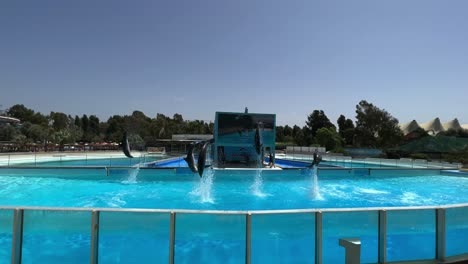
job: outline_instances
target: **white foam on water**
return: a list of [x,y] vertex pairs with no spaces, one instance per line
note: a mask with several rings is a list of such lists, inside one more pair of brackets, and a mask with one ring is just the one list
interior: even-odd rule
[[326,192],[327,196],[336,197],[337,197],[341,199],[350,199],[352,196],[351,192],[347,191],[348,187],[346,184],[328,184],[326,188]]
[[372,194],[389,194],[389,192],[388,191],[384,191],[373,189],[363,188],[359,187],[355,189],[357,190],[356,191],[361,193]]
[[419,204],[421,201],[421,197],[415,193],[413,192],[403,192],[400,199],[401,202],[407,204]]
[[263,197],[261,198],[268,196],[268,194],[264,193],[262,189],[263,185],[262,170],[260,169],[256,171],[256,173],[254,181],[251,187],[250,187],[252,194],[258,197]]
[[124,207],[125,203],[126,205],[125,196],[129,193],[126,191],[122,191],[118,192],[114,195],[110,198],[112,199],[106,201],[108,206],[111,207]]
[[199,181],[195,186],[194,190],[191,191],[190,194],[199,197],[201,203],[208,203],[215,204],[214,199],[212,196],[212,189],[214,174],[214,170],[210,167],[206,169],[205,169],[202,176]]

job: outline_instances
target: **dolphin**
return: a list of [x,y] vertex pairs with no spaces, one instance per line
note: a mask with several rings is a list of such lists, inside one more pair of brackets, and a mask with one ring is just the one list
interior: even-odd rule
[[122,141],[122,145],[123,151],[126,157],[127,156],[129,158],[133,158],[133,157],[130,152],[130,146],[128,140],[127,132],[124,132],[123,138]]
[[313,158],[313,162],[317,167],[319,164],[322,160],[322,156],[315,153],[314,153]]
[[255,149],[258,155],[262,154],[261,153],[261,149],[263,145],[262,135],[261,134],[260,129],[260,125],[258,122],[256,127],[255,134]]
[[202,146],[200,151],[199,154],[197,165],[199,176],[202,177],[206,164],[206,154],[208,147],[208,146],[210,143],[210,141],[205,141]]
[[318,155],[317,150],[316,150],[313,155],[313,159],[312,164],[308,167],[318,166],[319,164],[322,160],[322,159],[321,155]]
[[189,167],[193,173],[197,173],[198,172],[198,168],[195,165],[195,158],[193,152],[193,151],[195,147],[198,143],[191,143],[189,146],[188,152],[187,153],[187,157],[184,158],[184,159],[188,164]]

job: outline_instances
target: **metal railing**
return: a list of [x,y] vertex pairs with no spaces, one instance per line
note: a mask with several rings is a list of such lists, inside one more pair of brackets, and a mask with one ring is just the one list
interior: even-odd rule
[[[387,213],[391,211],[434,210],[436,223],[435,228],[436,233],[435,244],[435,259],[431,260],[423,260],[417,263],[432,263],[436,261],[440,263],[444,263],[456,259],[460,259],[467,256],[463,255],[446,257],[446,209],[455,208],[468,208],[468,204],[457,204],[453,205],[435,207],[431,206],[405,207],[367,208],[317,209],[287,210],[243,211],[188,210],[144,209],[122,209],[100,208],[67,208],[45,207],[14,207],[8,206],[0,207],[1,210],[13,210],[12,244],[11,255],[11,263],[21,263],[22,259],[23,228],[24,218],[24,212],[29,210],[44,211],[61,211],[74,212],[72,211],[90,212],[92,216],[90,226],[91,241],[90,246],[90,263],[98,263],[99,247],[100,212],[118,212],[170,214],[169,235],[169,256],[168,261],[170,264],[174,263],[176,236],[176,223],[177,215],[182,214],[203,214],[226,215],[245,215],[245,263],[251,263],[252,246],[251,242],[252,238],[252,216],[259,215],[288,214],[306,214],[310,213],[315,215],[315,263],[321,264],[323,260],[323,214],[328,213],[351,212],[376,212],[378,215],[378,263],[389,263],[387,260],[387,228],[388,224]],[[363,244],[359,246],[365,249],[366,245]]]
[[[136,152],[134,159],[128,159],[120,152],[84,152],[59,152],[55,153],[18,153],[0,154],[0,166],[8,167],[13,166],[48,166],[49,163],[55,166],[74,166],[71,162],[82,162],[77,166],[95,166],[95,165],[111,167],[120,166],[133,166],[158,160],[162,157],[169,157],[171,155],[142,153]],[[368,167],[385,167],[389,168],[393,167],[406,168],[427,168],[458,169],[463,165],[459,163],[435,162],[430,162],[426,160],[414,159],[404,159],[356,158],[352,158],[348,156],[339,156],[323,155],[323,162],[332,162],[334,165],[351,168]],[[285,158],[290,160],[311,162],[313,159],[312,154],[293,154],[277,154],[277,158]],[[178,153],[167,153],[173,155],[185,156],[185,151]]]
[[23,166],[27,167],[52,166],[76,166],[73,162],[79,162],[78,166],[97,166],[95,165],[112,167],[117,166],[134,166],[138,164],[145,164],[149,162],[155,161],[167,156],[165,154],[147,153],[134,153],[135,158],[131,159],[126,158],[121,152],[82,153],[80,152],[73,152],[69,153],[18,153],[0,154],[0,167]]
[[[370,158],[354,158],[347,156],[339,156],[323,155],[323,162],[332,162],[338,166],[349,167],[356,167],[356,168],[364,166],[387,167],[419,168],[433,168],[454,169],[458,169],[462,167],[462,163],[433,162],[425,160],[417,159],[410,159],[406,158],[396,159]],[[276,158],[282,158],[299,161],[305,161],[309,162],[313,160],[313,154],[303,154],[289,153],[287,154],[277,154]]]

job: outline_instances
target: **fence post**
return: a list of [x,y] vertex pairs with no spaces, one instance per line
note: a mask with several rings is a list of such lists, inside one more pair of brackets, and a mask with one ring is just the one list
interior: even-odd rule
[[175,235],[176,229],[175,225],[176,219],[176,214],[175,212],[171,212],[170,215],[170,227],[169,250],[169,264],[173,264],[174,262],[175,240]]
[[22,260],[22,250],[23,230],[24,210],[22,209],[15,209],[14,212],[13,230],[12,237],[12,246],[11,263],[14,264],[20,264]]
[[98,262],[99,241],[99,222],[100,212],[93,209],[92,213],[91,234],[91,241],[90,248],[91,252],[90,253],[90,263],[93,264],[97,264]]
[[246,245],[245,262],[246,264],[250,264],[251,262],[251,214],[249,213],[247,214],[246,215]]
[[320,211],[315,213],[315,263],[318,264],[322,264],[322,212]]
[[387,229],[386,231],[387,225],[387,212],[384,210],[379,210],[378,213],[378,262],[381,263],[386,263],[386,255]]
[[446,257],[446,209],[442,208],[437,208],[435,214],[436,212],[436,259],[441,262],[444,262]]

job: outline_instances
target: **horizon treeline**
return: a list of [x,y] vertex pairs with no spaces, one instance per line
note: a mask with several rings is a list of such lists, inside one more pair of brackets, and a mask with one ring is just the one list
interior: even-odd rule
[[[86,143],[97,142],[120,142],[125,130],[129,133],[132,144],[141,147],[154,145],[160,139],[170,139],[173,134],[213,134],[214,126],[213,122],[206,122],[202,120],[184,120],[183,116],[177,113],[170,117],[159,113],[154,117],[148,117],[143,112],[136,110],[129,115],[113,115],[105,121],[100,120],[96,115],[71,116],[61,112],[51,112],[47,115],[32,110],[21,104],[15,104],[6,111],[6,115],[22,120],[21,126],[14,126],[4,125],[0,126],[0,141],[12,142],[22,146],[31,143],[43,143],[68,144],[78,142]],[[346,146],[358,147],[391,148],[400,145],[405,139],[396,119],[390,113],[362,99],[356,106],[355,122],[341,114],[337,120],[338,128],[330,121],[323,110],[314,110],[307,116],[303,127],[286,125],[276,127],[276,141],[281,145],[320,146],[326,147],[327,150],[340,151]],[[412,133],[411,138],[419,138],[428,135],[424,130],[419,130]]]

